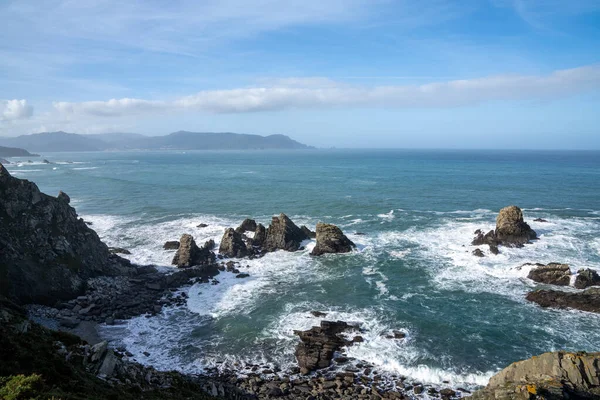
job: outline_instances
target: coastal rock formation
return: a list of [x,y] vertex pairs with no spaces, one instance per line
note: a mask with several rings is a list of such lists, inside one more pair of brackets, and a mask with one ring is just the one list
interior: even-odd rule
[[266,241],[267,231],[264,225],[263,225],[259,223],[256,228],[255,231],[254,236],[252,240],[252,244],[255,246],[262,247]]
[[578,272],[575,281],[574,286],[578,289],[583,289],[587,288],[591,286],[600,286],[600,276],[596,271],[589,269],[583,269]]
[[522,210],[518,207],[513,205],[501,209],[496,220],[496,229],[485,234],[479,230],[476,233],[476,237],[471,244],[476,245],[481,245],[485,244],[492,245],[503,245],[509,247],[521,247],[525,244],[537,238],[537,234],[524,220]]
[[188,268],[197,265],[204,265],[209,264],[215,261],[215,254],[211,251],[215,244],[212,240],[207,241],[201,248],[197,246],[192,236],[188,234],[183,234],[179,242],[180,243],[177,251],[173,259],[172,264],[180,268]]
[[108,247],[100,241],[99,237],[82,219],[78,218],[76,211],[69,204],[70,198],[62,192],[57,198],[43,194],[34,183],[12,177],[0,163],[0,294],[24,303],[33,302],[48,304],[60,300],[74,297],[83,292],[88,278],[101,275],[115,275],[132,273],[133,269],[127,261],[109,253]]
[[277,217],[273,217],[270,225],[266,233],[266,238],[263,247],[264,250],[269,252],[278,250],[297,251],[300,247],[303,240],[310,239],[305,232],[304,232],[289,219],[286,215],[282,213]]
[[300,228],[306,235],[307,236],[311,239],[315,239],[316,237],[316,233],[312,231],[307,227],[304,225],[303,224]]
[[600,398],[600,353],[572,353],[560,351],[562,352],[545,353],[527,360],[514,363],[492,377],[485,388],[474,393],[471,399],[476,400],[524,399],[522,400],[537,399],[557,400],[562,399],[595,399]]
[[534,302],[545,308],[547,307],[563,309],[569,308],[596,313],[600,312],[600,287],[592,287],[583,291],[575,292],[569,292],[557,290],[539,290],[528,293],[526,297],[527,300]]
[[528,278],[536,282],[562,286],[567,286],[570,284],[571,272],[569,267],[567,264],[553,263],[546,264],[548,265],[539,264],[528,273]]
[[255,232],[257,225],[256,221],[252,219],[245,219],[236,230],[236,232],[240,233],[251,232]]
[[329,367],[333,358],[335,351],[339,351],[342,347],[349,344],[340,334],[355,327],[341,321],[321,321],[320,327],[313,327],[306,331],[294,331],[294,334],[298,335],[301,341],[296,348],[295,355],[302,374],[307,374],[315,370]]
[[318,256],[329,253],[344,253],[351,252],[356,247],[355,244],[344,235],[340,228],[332,224],[318,223],[316,227],[316,244],[310,255]]
[[168,241],[163,245],[163,249],[166,250],[177,250],[180,246],[180,242],[178,241]]
[[239,258],[247,256],[249,253],[246,245],[243,239],[242,234],[238,232],[232,228],[228,228],[225,232],[221,241],[219,250],[219,254],[224,256],[229,257]]

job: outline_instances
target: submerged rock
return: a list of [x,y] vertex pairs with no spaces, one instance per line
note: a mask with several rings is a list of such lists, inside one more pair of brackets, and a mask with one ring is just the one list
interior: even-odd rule
[[578,274],[575,280],[574,286],[578,289],[584,289],[591,286],[600,286],[600,277],[597,272],[591,269],[583,269],[579,271],[578,270]]
[[557,308],[562,309],[570,308],[590,312],[600,312],[600,288],[596,287],[592,287],[583,291],[575,292],[569,292],[557,290],[539,290],[528,293],[526,297],[527,300],[534,302],[543,307]]
[[0,294],[24,303],[54,304],[57,300],[73,298],[82,293],[89,278],[101,275],[135,274],[129,262],[115,255],[111,255],[107,247],[69,204],[70,200],[68,196],[61,192],[57,198],[42,193],[34,183],[12,177],[4,167],[0,164]]
[[340,334],[355,327],[341,321],[334,322],[330,321],[321,321],[320,326],[304,331],[294,331],[295,334],[299,336],[301,341],[296,348],[295,355],[302,374],[306,374],[315,370],[329,367],[333,358],[335,351],[339,351],[342,347],[349,344]]
[[247,256],[249,253],[246,245],[243,239],[242,234],[231,228],[226,229],[220,244],[219,253],[224,256],[228,257],[239,258]]
[[351,252],[356,247],[354,243],[344,235],[340,228],[332,224],[318,223],[316,227],[316,244],[310,255],[318,256],[329,253],[344,253]]
[[266,238],[263,247],[265,251],[274,251],[278,250],[297,251],[300,247],[303,240],[310,239],[305,232],[304,232],[289,219],[286,215],[282,213],[277,217],[273,217],[270,225],[266,232]]
[[197,246],[192,236],[188,234],[184,234],[181,238],[179,247],[173,259],[172,264],[180,268],[186,268],[198,265],[204,265],[212,263],[215,261],[215,254],[211,251],[214,246],[214,241],[210,240],[205,243],[201,248]]
[[600,353],[573,353],[561,351],[559,352],[547,353],[514,363],[492,377],[485,388],[474,393],[471,399],[475,400],[522,399],[524,400],[535,399],[557,400],[562,399],[595,399],[600,398]]
[[538,264],[538,266],[530,271],[528,275],[528,278],[536,282],[562,286],[566,286],[570,285],[571,271],[568,264],[550,263],[546,265]]
[[492,230],[485,234],[480,230],[475,231],[476,236],[471,245],[477,246],[485,244],[493,246],[503,245],[509,247],[521,247],[532,240],[537,239],[537,234],[524,220],[522,210],[516,206],[509,206],[500,210],[496,220],[496,229]]

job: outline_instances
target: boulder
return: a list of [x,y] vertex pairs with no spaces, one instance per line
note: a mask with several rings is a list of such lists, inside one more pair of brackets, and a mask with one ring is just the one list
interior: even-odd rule
[[528,278],[536,282],[561,286],[566,286],[570,285],[571,271],[567,264],[553,263],[546,264],[548,265],[537,264],[538,266],[532,269],[528,274]]
[[57,300],[71,299],[84,292],[87,279],[102,275],[120,275],[135,274],[135,270],[129,262],[115,255],[110,254],[108,248],[69,204],[70,200],[68,196],[61,192],[57,198],[41,193],[38,187],[32,182],[12,177],[4,167],[0,166],[0,294],[22,303],[55,304]]
[[516,206],[509,206],[500,210],[496,220],[496,229],[484,234],[480,229],[475,232],[476,236],[471,244],[477,246],[485,244],[493,246],[503,245],[509,247],[521,247],[532,240],[537,239],[537,234],[524,220],[522,210]]
[[600,286],[600,277],[596,271],[591,269],[583,269],[579,270],[574,283],[575,288],[579,289],[583,289],[587,288],[591,286]]
[[232,228],[226,229],[220,244],[219,250],[219,254],[228,257],[232,257],[239,258],[247,256],[249,253],[246,244],[245,244],[241,233],[238,232]]
[[591,312],[600,312],[600,288],[596,287],[592,287],[583,291],[575,292],[568,292],[557,290],[537,290],[527,294],[526,299],[546,308],[546,307],[564,309],[568,308]]
[[355,328],[345,322],[341,321],[334,322],[330,321],[321,321],[320,326],[304,331],[294,331],[294,334],[298,335],[301,341],[296,348],[295,355],[302,373],[307,374],[315,370],[329,367],[334,356],[334,352],[338,351],[344,346],[349,344],[340,334],[346,331]]
[[172,264],[180,268],[186,268],[197,265],[206,265],[215,262],[215,255],[211,250],[214,246],[214,241],[210,240],[205,243],[202,247],[198,247],[192,236],[188,234],[184,234],[181,238],[179,247],[173,259]]
[[311,239],[315,239],[316,237],[316,233],[312,231],[307,227],[304,225],[303,224],[300,228],[306,235],[307,237]]
[[473,249],[472,253],[474,256],[479,257],[484,257],[485,255],[481,249],[478,248],[474,250]]
[[344,253],[351,252],[356,247],[355,244],[344,235],[340,228],[332,224],[318,223],[316,227],[316,244],[310,255],[318,256],[329,253]]
[[166,250],[175,250],[179,249],[180,245],[180,242],[178,241],[168,241],[163,245],[163,249]]
[[236,230],[236,232],[240,233],[251,232],[255,232],[257,225],[256,221],[252,219],[245,219]]
[[513,399],[517,400],[542,399],[550,400],[567,399],[595,399],[600,398],[600,353],[575,353],[561,351],[557,352],[547,353],[514,363],[493,376],[485,388],[475,392],[472,397],[473,400],[490,400]]
[[266,233],[266,238],[263,247],[264,251],[274,251],[278,250],[297,251],[300,247],[303,240],[309,239],[310,238],[283,213],[278,216],[273,217],[270,225]]

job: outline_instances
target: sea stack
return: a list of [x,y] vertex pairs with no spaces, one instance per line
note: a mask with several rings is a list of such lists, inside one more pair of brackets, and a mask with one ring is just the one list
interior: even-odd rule
[[344,235],[340,228],[332,224],[318,223],[316,227],[316,244],[310,255],[318,256],[330,253],[347,253],[352,251],[356,247],[354,243]]

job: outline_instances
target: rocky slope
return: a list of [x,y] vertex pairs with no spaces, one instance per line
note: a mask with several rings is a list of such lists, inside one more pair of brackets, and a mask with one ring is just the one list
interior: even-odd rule
[[108,247],[100,241],[98,235],[79,218],[74,208],[69,205],[70,200],[68,196],[61,192],[57,198],[43,194],[34,183],[12,177],[0,163],[0,294],[24,303],[34,303],[53,304],[58,300],[71,298],[83,292],[88,278],[103,275],[133,274],[135,270],[127,261],[109,253]]

